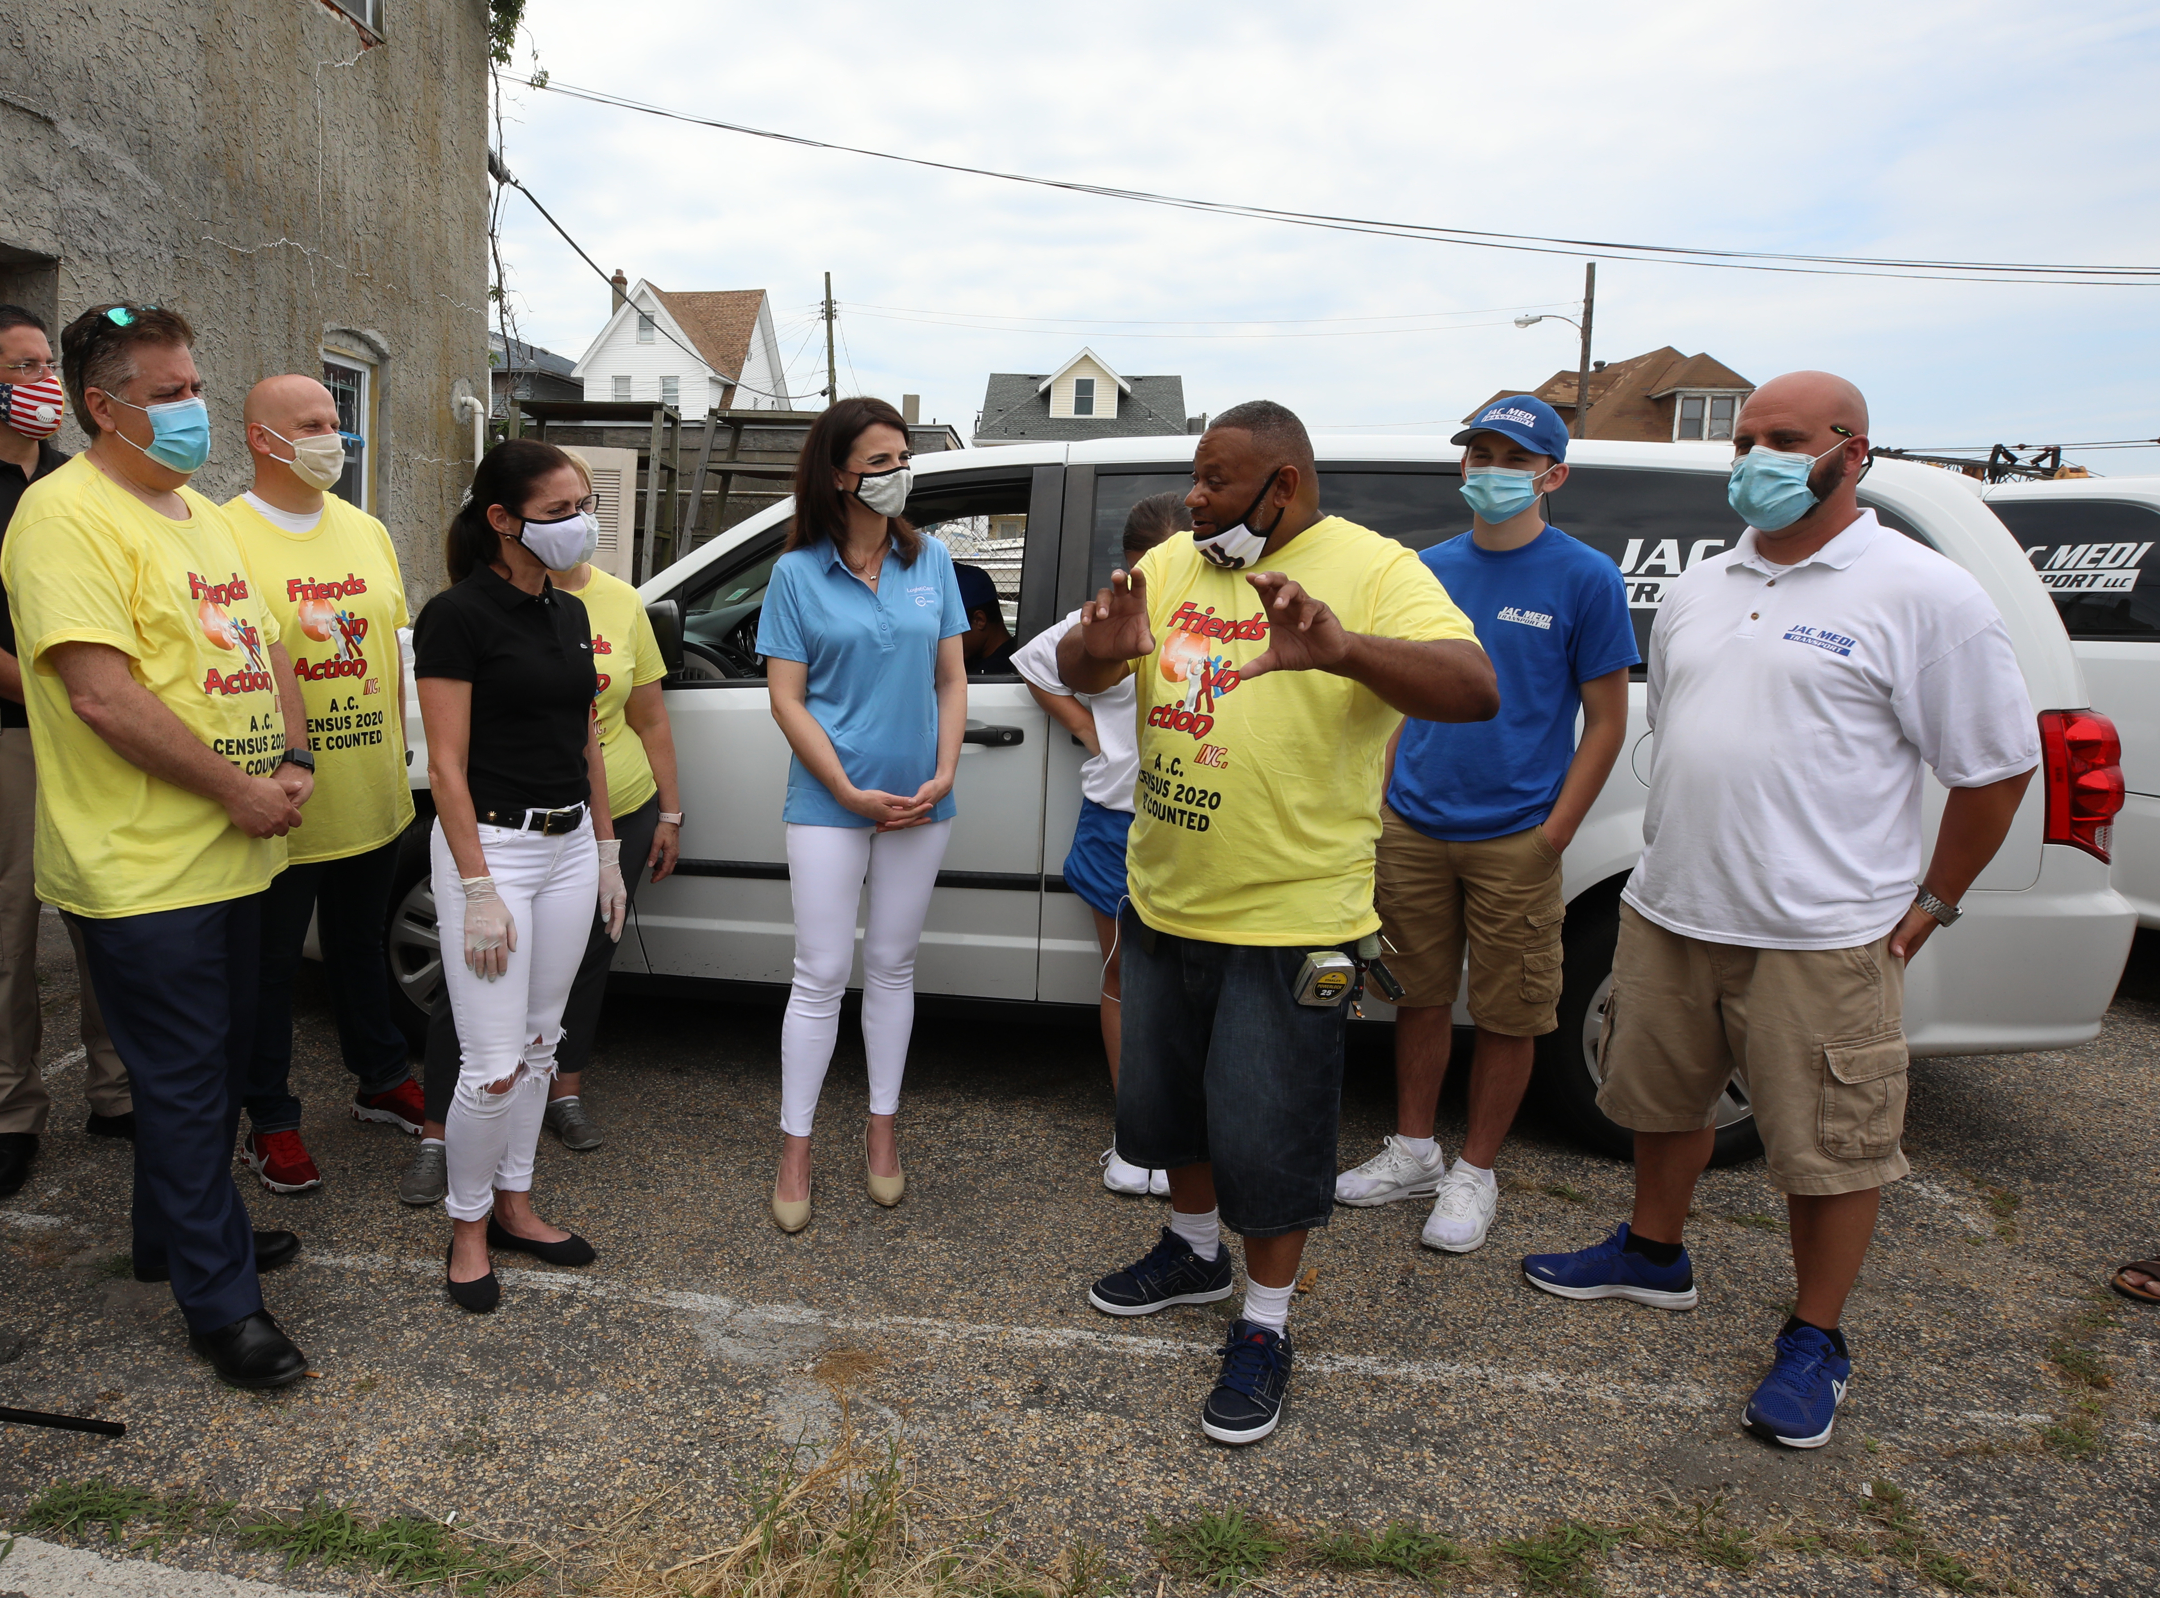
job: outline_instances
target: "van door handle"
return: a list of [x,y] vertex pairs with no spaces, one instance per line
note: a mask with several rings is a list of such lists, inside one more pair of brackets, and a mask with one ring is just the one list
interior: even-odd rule
[[970,721],[967,725],[963,737],[963,743],[993,747],[1011,747],[1024,743],[1024,729],[1020,727],[988,724]]

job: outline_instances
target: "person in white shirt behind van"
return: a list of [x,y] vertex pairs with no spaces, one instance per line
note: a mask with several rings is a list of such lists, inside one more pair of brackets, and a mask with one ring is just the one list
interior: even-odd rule
[[[1117,918],[1127,897],[1125,846],[1134,815],[1134,794],[1138,773],[1136,678],[1128,676],[1102,694],[1083,696],[1066,686],[1057,672],[1058,643],[1081,619],[1077,609],[1019,650],[1010,661],[1047,715],[1085,745],[1090,756],[1081,768],[1082,804],[1072,844],[1060,872],[1065,883],[1090,908],[1103,958],[1100,994],[1100,1026],[1114,1095],[1120,1062],[1120,974]],[[1141,499],[1128,514],[1121,541],[1122,564],[1129,571],[1151,548],[1193,525],[1182,494],[1172,491]],[[1136,1166],[1120,1158],[1114,1145],[1101,1156],[1103,1185],[1115,1193],[1162,1196],[1168,1195],[1167,1172]]]
[[[1601,1052],[1600,1109],[1636,1134],[1634,1215],[1593,1249],[1525,1259],[1530,1285],[1571,1300],[1619,1297],[1674,1311],[1694,1308],[1698,1296],[1682,1233],[1696,1183],[1714,1148],[1714,1108],[1736,1068],[1744,1074],[1774,1186],[1786,1193],[1798,1289],[1770,1370],[1744,1411],[1746,1429],[1781,1446],[1811,1449],[1828,1441],[1853,1368],[1840,1316],[1870,1246],[1883,1184],[1909,1174],[1901,1147],[1909,1062],[1902,1022],[1905,970],[1999,849],[2041,754],[2037,722],[2003,617],[1975,579],[1948,559],[1884,526],[1856,498],[1869,459],[1867,405],[1852,384],[1823,372],[1794,372],[1756,390],[1737,421],[1729,504],[1749,525],[1734,549],[1699,562],[1671,586],[1650,635],[1647,706],[1655,741],[1641,857],[1625,890]],[[1951,791],[1923,874],[1923,764]]]

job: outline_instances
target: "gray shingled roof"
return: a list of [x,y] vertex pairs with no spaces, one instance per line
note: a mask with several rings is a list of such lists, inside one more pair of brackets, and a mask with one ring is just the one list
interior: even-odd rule
[[574,376],[575,362],[552,351],[522,341],[510,340],[513,358],[507,363],[500,360],[506,344],[500,333],[490,331],[488,338],[493,363],[498,370],[532,371],[568,378]]
[[1049,374],[991,373],[988,379],[983,409],[973,436],[975,440],[1024,441],[1078,441],[1102,438],[1185,434],[1188,430],[1181,376],[1130,376],[1131,392],[1120,394],[1118,414],[1115,418],[1052,418],[1049,414],[1049,392],[1037,390]]

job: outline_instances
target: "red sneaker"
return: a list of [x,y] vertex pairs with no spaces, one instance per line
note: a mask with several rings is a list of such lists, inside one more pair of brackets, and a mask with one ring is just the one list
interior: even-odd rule
[[296,1130],[248,1135],[243,1146],[244,1158],[266,1188],[274,1193],[294,1194],[322,1186],[323,1178]]
[[417,1136],[421,1132],[425,1116],[425,1099],[420,1084],[409,1078],[386,1092],[373,1095],[356,1094],[350,1110],[356,1120],[382,1122],[392,1125],[409,1134]]

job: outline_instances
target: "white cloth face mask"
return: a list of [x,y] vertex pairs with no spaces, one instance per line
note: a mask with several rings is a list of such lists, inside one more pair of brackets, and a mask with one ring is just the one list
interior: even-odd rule
[[337,483],[345,471],[346,459],[343,438],[335,433],[292,440],[261,423],[271,437],[292,447],[295,453],[290,460],[272,456],[291,467],[303,482],[318,490],[327,490]]
[[597,546],[597,523],[590,513],[580,511],[563,520],[551,522],[524,521],[520,538],[531,553],[552,571],[569,571],[591,558]]
[[904,508],[912,488],[912,473],[910,467],[902,466],[885,472],[859,474],[858,486],[854,491],[856,497],[875,513],[889,517],[898,516]]

